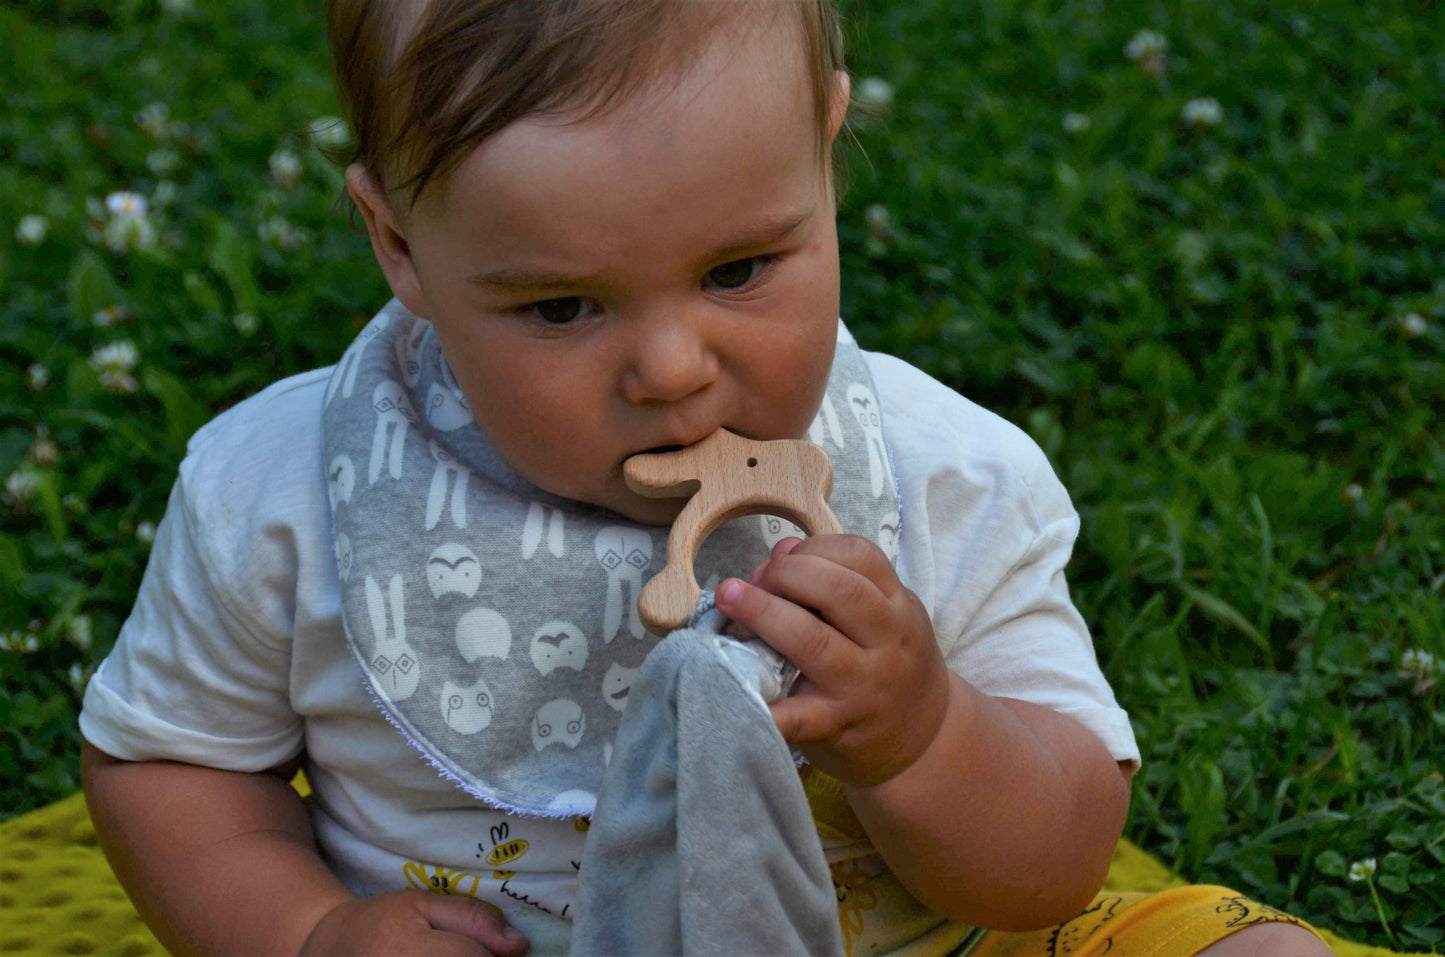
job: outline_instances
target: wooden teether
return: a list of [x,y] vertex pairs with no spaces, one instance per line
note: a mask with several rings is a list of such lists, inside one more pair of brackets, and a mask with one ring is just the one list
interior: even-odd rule
[[652,632],[662,634],[686,625],[701,595],[692,565],[706,537],[732,519],[751,514],[772,514],[794,522],[810,535],[836,534],[842,529],[826,502],[833,480],[832,462],[821,448],[804,440],[754,441],[721,429],[706,438],[676,452],[637,454],[624,463],[625,480],[634,493],[653,498],[691,497],[674,522],[669,536],[666,567],[646,584],[637,600],[640,617]]

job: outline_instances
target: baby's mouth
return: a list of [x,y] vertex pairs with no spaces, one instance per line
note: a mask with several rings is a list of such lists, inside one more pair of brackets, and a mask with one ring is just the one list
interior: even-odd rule
[[691,438],[684,437],[682,441],[662,444],[637,451],[626,456],[638,455],[667,454],[677,452],[695,445],[714,435],[718,431],[726,430],[744,438],[751,438],[749,434],[731,429],[727,426],[719,426],[717,429]]

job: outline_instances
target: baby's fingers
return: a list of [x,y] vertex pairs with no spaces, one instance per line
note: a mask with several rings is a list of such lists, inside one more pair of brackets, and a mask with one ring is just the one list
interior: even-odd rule
[[792,695],[770,704],[770,709],[774,722],[785,741],[792,745],[805,745],[834,738],[840,730],[840,723],[835,704],[820,696],[807,693],[800,685]]
[[489,904],[460,897],[425,894],[416,903],[434,929],[459,935],[480,944],[497,957],[519,957],[528,951],[529,943],[523,935],[509,924],[499,909]]
[[824,687],[835,686],[856,666],[859,649],[827,623],[799,605],[736,579],[728,579],[721,584],[716,592],[717,605],[724,615],[749,629],[795,665],[814,683]]

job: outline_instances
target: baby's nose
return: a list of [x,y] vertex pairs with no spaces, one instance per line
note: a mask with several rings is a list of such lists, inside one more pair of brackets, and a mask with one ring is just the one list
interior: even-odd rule
[[718,379],[719,361],[702,332],[681,320],[662,320],[649,323],[635,339],[630,363],[624,375],[624,391],[627,399],[634,403],[679,401],[705,389]]

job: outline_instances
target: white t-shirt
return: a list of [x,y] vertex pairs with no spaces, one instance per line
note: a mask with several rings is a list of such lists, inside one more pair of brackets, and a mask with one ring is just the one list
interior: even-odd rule
[[[520,818],[485,806],[436,773],[387,721],[370,697],[344,634],[321,441],[321,409],[329,368],[284,379],[218,417],[194,435],[156,538],[134,610],[85,694],[80,730],[97,749],[126,760],[172,760],[252,773],[272,767],[306,749],[315,833],[328,862],[349,888],[366,895],[414,886],[469,895],[498,904],[533,941],[533,954],[565,949],[571,908],[587,822]],[[1024,433],[894,357],[865,353],[881,402],[902,504],[898,574],[928,608],[948,666],[985,693],[1028,700],[1070,716],[1097,734],[1118,761],[1139,761],[1132,730],[1098,667],[1086,626],[1070,601],[1063,573],[1080,521],[1043,454]]]

